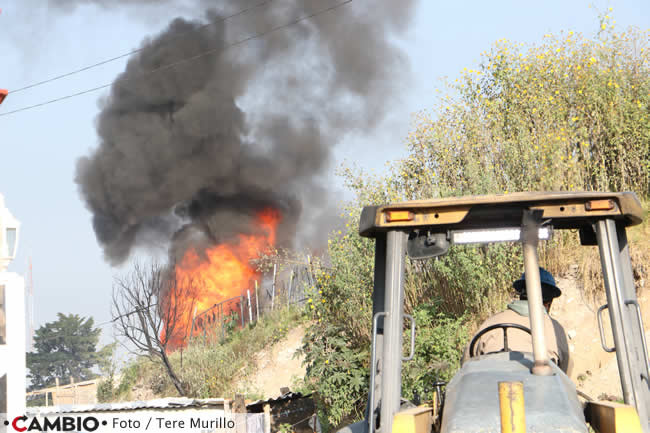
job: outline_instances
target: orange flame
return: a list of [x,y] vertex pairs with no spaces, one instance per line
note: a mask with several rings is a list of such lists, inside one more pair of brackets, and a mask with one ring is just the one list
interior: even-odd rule
[[[192,330],[192,322],[195,315],[204,312],[220,302],[246,293],[246,289],[252,289],[255,280],[259,280],[260,275],[250,262],[266,252],[275,245],[277,226],[281,218],[279,212],[273,209],[266,209],[257,214],[256,225],[260,234],[238,235],[234,241],[217,245],[206,250],[205,257],[201,257],[194,248],[188,249],[175,269],[176,282],[192,282],[191,289],[176,292],[177,299],[164,299],[166,305],[173,304],[177,307],[176,325],[171,333],[168,344],[170,351],[184,346]],[[162,340],[166,339],[163,331]]]

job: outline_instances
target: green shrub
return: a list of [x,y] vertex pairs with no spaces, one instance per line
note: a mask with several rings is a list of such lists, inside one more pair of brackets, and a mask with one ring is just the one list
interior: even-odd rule
[[140,376],[140,372],[145,369],[141,366],[146,361],[143,359],[136,359],[122,369],[120,381],[112,399],[128,399],[131,390],[136,384]]
[[113,377],[110,377],[101,381],[100,381],[97,387],[97,401],[100,403],[108,402],[112,402],[115,396],[114,381]]
[[[417,306],[413,313],[416,323],[415,355],[412,361],[404,362],[402,370],[402,395],[408,398],[412,398],[417,394],[424,400],[430,399],[433,391],[433,383],[437,380],[448,381],[459,367],[465,343],[468,337],[464,316],[457,317],[441,312],[436,304],[423,304]],[[404,341],[409,341],[410,336],[407,332],[404,336]]]

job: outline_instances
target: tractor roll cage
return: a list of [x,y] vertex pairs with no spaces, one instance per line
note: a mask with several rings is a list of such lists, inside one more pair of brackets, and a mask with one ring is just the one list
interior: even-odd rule
[[644,215],[641,205],[635,193],[562,192],[523,193],[439,199],[363,207],[360,222],[360,236],[375,238],[375,253],[371,379],[364,431],[391,433],[393,416],[399,411],[401,396],[401,377],[405,258],[407,250],[418,258],[446,254],[454,232],[476,229],[519,228],[527,277],[535,362],[532,374],[549,374],[544,367],[543,332],[535,329],[544,327],[534,323],[542,318],[541,293],[537,263],[537,245],[540,226],[550,226],[554,229],[578,229],[582,245],[598,245],[599,249],[609,312],[624,401],[636,408],[645,433],[650,433],[648,418],[650,414],[650,377],[644,331],[634,285],[626,232],[626,227],[641,223]]

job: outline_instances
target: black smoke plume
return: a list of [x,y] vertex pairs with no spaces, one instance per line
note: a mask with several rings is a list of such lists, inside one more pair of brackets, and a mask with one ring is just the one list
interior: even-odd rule
[[[403,55],[390,39],[407,27],[414,1],[356,1],[239,45],[232,44],[341,2],[334,0],[276,0],[229,21],[222,17],[257,3],[252,1],[202,1],[194,3],[206,8],[203,20],[174,19],[161,34],[144,41],[140,52],[132,57],[101,105],[97,123],[99,147],[78,161],[76,177],[82,196],[93,215],[93,228],[109,262],[116,265],[126,260],[134,247],[172,241],[172,253],[181,254],[188,245],[210,245],[253,230],[251,220],[259,210],[268,207],[278,209],[283,217],[279,235],[280,243],[287,246],[325,236],[330,226],[323,226],[332,201],[323,177],[331,161],[332,150],[346,133],[369,131],[378,124],[393,101],[408,68]],[[91,3],[106,6],[103,0],[50,0],[50,4],[68,7]],[[111,4],[145,8],[153,2],[122,0]],[[209,51],[214,52],[187,62],[181,60]],[[154,73],[150,71],[175,62],[181,63]]]

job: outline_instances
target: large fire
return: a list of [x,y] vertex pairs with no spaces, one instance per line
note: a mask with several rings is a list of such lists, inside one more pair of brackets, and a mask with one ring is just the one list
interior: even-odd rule
[[[266,209],[258,213],[256,220],[257,234],[238,235],[234,241],[217,245],[205,250],[202,258],[193,247],[188,249],[175,269],[175,277],[179,285],[188,285],[191,289],[183,288],[176,292],[175,299],[165,299],[164,304],[170,303],[176,306],[176,324],[169,338],[168,347],[171,351],[184,346],[193,329],[192,324],[194,317],[225,300],[245,294],[247,289],[252,289],[255,281],[261,277],[250,261],[256,259],[275,245],[277,226],[281,218],[279,212],[273,209]],[[161,338],[165,339],[164,332]]]

